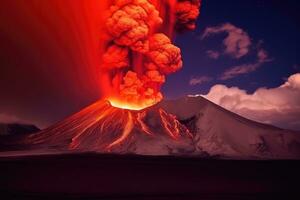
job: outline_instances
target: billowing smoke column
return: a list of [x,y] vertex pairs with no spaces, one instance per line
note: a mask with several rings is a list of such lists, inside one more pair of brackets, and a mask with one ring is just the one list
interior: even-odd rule
[[137,110],[153,105],[162,100],[163,96],[159,90],[166,79],[166,75],[173,73],[182,68],[182,61],[180,48],[172,44],[173,30],[193,30],[195,27],[195,22],[199,14],[200,0],[115,0],[110,5],[104,27],[106,35],[105,40],[106,47],[105,52],[102,57],[101,70],[102,90],[106,98],[110,101],[113,106]]

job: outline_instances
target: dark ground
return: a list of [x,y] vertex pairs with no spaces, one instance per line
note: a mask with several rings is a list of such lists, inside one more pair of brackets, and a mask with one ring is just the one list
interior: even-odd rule
[[171,200],[218,199],[300,199],[300,161],[251,161],[215,160],[191,158],[157,157],[111,155],[87,154],[74,154],[34,156],[7,158],[0,158],[0,199],[7,199],[103,199],[107,200],[114,199],[135,199],[158,200],[173,199]]

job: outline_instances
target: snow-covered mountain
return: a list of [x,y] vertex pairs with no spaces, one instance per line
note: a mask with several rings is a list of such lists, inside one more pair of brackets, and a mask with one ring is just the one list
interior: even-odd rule
[[163,108],[169,113],[176,115],[178,119],[185,123],[188,128],[194,132],[194,141],[199,149],[207,152],[211,155],[218,155],[227,157],[246,158],[300,158],[300,132],[291,131],[260,123],[249,120],[231,112],[215,104],[200,96],[194,97],[191,96],[171,101],[165,101],[161,103],[161,107]]
[[61,151],[89,151],[104,153],[133,154],[148,155],[164,155],[212,157],[246,159],[300,159],[300,133],[298,132],[280,129],[272,126],[259,123],[249,120],[224,109],[200,96],[196,97],[191,96],[169,101],[166,100],[156,105],[140,111],[134,111],[121,109],[113,107],[106,101],[99,101],[55,125],[38,133],[29,136],[19,142],[23,147],[40,150],[43,149],[55,149]]

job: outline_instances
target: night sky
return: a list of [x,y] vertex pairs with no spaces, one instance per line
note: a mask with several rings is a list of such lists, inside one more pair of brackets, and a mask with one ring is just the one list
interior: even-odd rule
[[[176,42],[182,49],[184,61],[184,69],[180,72],[173,75],[168,81],[165,88],[165,94],[171,98],[189,94],[206,94],[212,86],[219,83],[229,86],[237,86],[250,92],[252,92],[260,87],[277,87],[283,83],[284,79],[295,73],[300,71],[300,59],[299,55],[300,33],[300,16],[299,12],[300,4],[295,1],[283,1],[261,0],[245,1],[233,0],[229,1],[205,0],[203,4],[200,17],[197,24],[197,30],[192,33],[188,33],[178,36]],[[223,53],[225,48],[222,43],[226,36],[226,31],[201,40],[206,28],[220,26],[228,22],[247,33],[251,40],[251,44],[249,47],[249,53],[239,59],[235,59],[227,55],[222,55],[217,59],[211,59],[206,52],[210,50],[217,51]],[[273,60],[264,64],[255,71],[227,80],[218,80],[223,73],[231,67],[256,62],[257,45],[268,53],[269,58]],[[214,79],[212,80],[192,87],[188,84],[191,78],[198,78],[205,76],[210,77]],[[176,90],[172,89],[176,85]]]
[[[300,40],[300,2],[289,0],[229,0],[225,1],[215,0],[203,0],[200,17],[197,22],[197,29],[192,32],[177,35],[175,42],[182,50],[184,67],[181,71],[169,76],[167,82],[163,87],[163,92],[166,98],[171,99],[192,94],[202,94],[212,101],[232,111],[258,121],[274,124],[285,128],[300,129],[300,101],[300,77],[295,75],[300,72],[299,44]],[[78,111],[101,97],[98,84],[97,75],[98,69],[97,28],[101,7],[101,0],[77,1],[67,0],[63,1],[55,0],[44,1],[30,0],[7,0],[0,3],[0,102],[0,120],[7,122],[15,121],[36,124],[41,127],[46,127]],[[213,88],[219,84],[219,90]],[[274,119],[274,115],[283,117]],[[229,98],[230,102],[224,101]]]

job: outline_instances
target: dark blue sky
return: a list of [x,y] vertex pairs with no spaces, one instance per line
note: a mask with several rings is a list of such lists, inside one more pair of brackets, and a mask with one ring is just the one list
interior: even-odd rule
[[[300,9],[300,4],[295,1],[274,1],[254,0],[250,1],[232,0],[227,1],[213,0],[203,0],[201,11],[201,15],[197,22],[197,29],[193,32],[186,33],[182,35],[177,35],[176,44],[181,47],[184,61],[184,68],[180,71],[168,77],[168,80],[163,89],[167,98],[173,98],[188,94],[206,94],[213,85],[218,84],[223,84],[229,86],[236,86],[251,92],[261,87],[277,87],[283,83],[288,76],[300,71],[299,45],[300,43],[300,14],[298,14]],[[208,50],[224,51],[222,43],[227,34],[217,34],[211,37],[201,40],[201,36],[207,27],[219,26],[225,23],[229,23],[241,29],[247,33],[251,39],[251,43],[250,50],[248,54],[239,59],[234,59],[230,56],[222,55],[217,60],[209,58],[206,52]],[[251,73],[243,74],[229,80],[218,80],[218,77],[226,70],[234,66],[255,62],[257,52],[256,48],[258,44],[268,53],[269,57],[273,61],[264,63],[257,69]],[[214,80],[193,86],[189,84],[189,80],[193,77],[200,77],[203,76],[209,76]]]

